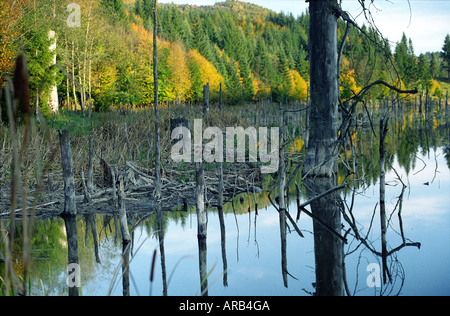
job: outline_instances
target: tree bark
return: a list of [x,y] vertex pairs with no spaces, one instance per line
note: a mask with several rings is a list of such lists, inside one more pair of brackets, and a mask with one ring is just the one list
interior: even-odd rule
[[196,201],[197,209],[198,242],[199,252],[199,268],[200,274],[201,296],[208,296],[207,264],[207,217],[205,209],[205,191],[204,174],[202,161],[196,164],[196,191],[197,203]]
[[91,192],[94,191],[94,177],[93,166],[94,146],[94,135],[90,135],[89,138],[89,159],[88,164],[87,183],[87,187]]
[[123,241],[128,243],[131,242],[131,239],[128,227],[125,201],[124,184],[124,180],[122,175],[119,176],[118,185],[118,194],[119,214],[119,218]]
[[[71,109],[70,100],[70,85],[69,76],[70,75],[66,74],[66,99],[67,97],[66,105],[66,109],[69,110]],[[65,55],[68,56],[69,56],[68,49],[67,37],[66,39],[65,37]],[[71,66],[67,65],[66,66],[67,69]]]
[[92,109],[93,105],[92,100],[92,48],[93,44],[92,43],[89,58],[89,80],[88,84],[89,94],[89,111],[88,113],[89,119],[92,115]]
[[70,135],[68,130],[64,130],[59,132],[59,136],[61,152],[61,159],[63,172],[64,184],[64,195],[65,199],[64,210],[64,215],[77,215],[75,193],[75,188],[73,168],[73,164],[71,148],[70,141]]
[[[50,95],[49,106],[52,111],[52,112],[56,113],[59,111],[58,92],[56,84],[55,84],[50,87]],[[49,47],[49,51],[54,54],[53,55],[52,65],[56,65],[57,58],[56,54],[57,42],[56,36],[56,32],[52,30],[51,29],[48,33],[48,37],[51,42],[51,46]]]
[[[314,240],[314,247],[316,275],[316,296],[341,296],[344,294],[343,277],[343,241],[337,235],[341,229],[341,214],[338,206],[340,197],[338,192],[334,191],[326,196],[311,203],[311,208],[315,217],[319,218],[320,222],[316,220],[313,221]],[[335,180],[332,178],[322,178],[313,179],[307,178],[304,183],[308,196],[311,197],[316,196],[322,192],[333,188]],[[333,229],[337,234],[331,233],[329,229]]]
[[205,120],[207,115],[209,111],[210,101],[210,86],[208,82],[204,87],[203,85],[203,119]]
[[281,258],[282,274],[284,285],[287,289],[288,286],[287,269],[287,239],[286,232],[287,228],[286,221],[286,210],[285,191],[286,175],[285,158],[283,142],[284,142],[284,134],[283,130],[284,124],[284,117],[282,112],[281,116],[280,139],[279,162],[279,167],[278,174],[279,178],[278,183],[279,194],[278,192],[279,210],[280,233],[281,247]]
[[[337,162],[338,148],[337,144],[338,124],[338,102],[339,90],[338,79],[337,18],[335,9],[338,5],[337,0],[309,1],[310,19],[310,33],[309,37],[310,53],[310,89],[309,136],[303,173],[306,177],[305,184],[308,196],[312,198],[332,188],[337,186]],[[343,241],[336,236],[341,231],[341,218],[339,206],[339,194],[335,192],[311,203],[312,212],[320,221],[314,220],[314,245],[316,268],[316,294],[320,296],[342,296],[344,292],[343,279]],[[332,229],[336,234],[331,233],[328,229]]]
[[391,282],[390,274],[387,265],[387,241],[386,237],[387,231],[387,221],[385,203],[385,152],[384,143],[388,128],[388,123],[389,119],[384,120],[382,117],[380,120],[380,141],[379,145],[380,165],[380,223],[381,229],[382,259],[383,279],[383,283],[386,284],[388,277]]
[[228,288],[228,269],[226,251],[226,232],[224,216],[223,205],[223,194],[224,190],[223,175],[223,163],[219,161],[218,166],[218,177],[219,181],[218,196],[218,211],[219,219],[221,234],[221,247],[222,251],[223,271],[223,285]]
[[80,99],[82,116],[85,117],[85,107],[86,101],[85,88],[83,84],[82,75],[81,63],[80,58],[79,47],[77,43],[77,52],[78,72],[78,81],[80,89]]
[[159,116],[159,111],[158,88],[158,82],[157,59],[157,32],[158,20],[157,7],[159,1],[155,0],[154,11],[154,22],[153,45],[153,62],[154,84],[154,99],[155,121],[155,185],[154,198],[157,199],[161,198],[162,185],[161,180],[161,156],[160,151]]
[[[89,1],[88,13],[87,20],[86,30],[85,43],[83,61],[83,79],[82,83],[84,96],[83,95],[84,101],[84,105],[86,106],[87,97],[86,94],[86,86],[87,66],[88,62],[87,62],[89,43],[90,24],[91,22],[92,4],[93,3]],[[87,106],[89,107],[88,116],[91,117],[91,115],[90,104]],[[89,64],[91,60],[91,55],[89,55]],[[90,82],[90,77],[88,78],[89,82]],[[89,93],[89,88],[88,91]]]
[[92,203],[92,199],[88,189],[86,183],[84,172],[81,172],[82,184],[83,189],[84,193],[84,202],[89,204],[90,206]]
[[310,131],[305,163],[304,173],[314,176],[321,176],[330,177],[336,172],[337,162],[338,104],[338,95],[337,58],[338,54],[337,47],[337,18],[332,12],[334,7],[338,5],[336,0],[325,0],[323,1],[310,1],[310,74],[311,104],[309,116]]
[[[64,197],[65,201],[64,206],[64,212],[60,215],[64,218],[67,236],[68,250],[68,264],[78,264],[78,246],[77,227],[76,218],[77,212],[76,207],[75,190],[72,155],[70,143],[70,135],[68,130],[59,131],[59,136],[61,152],[61,159],[63,172],[64,186]],[[75,286],[69,287],[69,296],[79,296],[79,289]]]
[[160,254],[161,258],[161,267],[163,286],[163,296],[167,296],[168,294],[167,274],[166,271],[165,249],[164,240],[164,215],[162,210],[160,206],[158,206],[157,209],[157,220],[158,230],[157,234],[159,243]]
[[119,175],[119,180],[118,194],[119,198],[118,200],[119,206],[119,219],[122,236],[123,247],[122,248],[122,274],[123,296],[130,296],[129,270],[131,246],[131,239],[128,227],[127,215],[126,210],[125,202],[124,183],[123,176]]
[[78,101],[76,91],[76,85],[75,80],[76,82],[75,75],[75,55],[74,51],[75,47],[74,41],[72,39],[72,83],[74,102],[74,111],[75,113],[78,109]]
[[[77,223],[76,216],[72,215],[64,215],[63,217],[65,224],[67,238],[68,260],[68,265],[75,264],[79,264],[78,251],[78,240]],[[69,296],[79,296],[79,290],[77,286],[69,286]]]

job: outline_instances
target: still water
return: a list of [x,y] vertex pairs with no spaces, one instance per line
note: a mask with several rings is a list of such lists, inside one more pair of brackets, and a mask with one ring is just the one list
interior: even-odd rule
[[[293,229],[287,236],[287,265],[289,274],[287,289],[283,283],[281,263],[279,215],[272,205],[258,211],[258,215],[254,212],[235,215],[231,212],[225,215],[227,271],[228,287],[223,286],[223,266],[220,227],[217,213],[210,211],[208,216],[207,257],[209,276],[209,295],[225,296],[232,295],[310,295],[314,290],[315,277],[312,226],[311,218],[303,215],[297,225],[306,237],[301,239]],[[401,295],[450,295],[450,272],[448,267],[450,260],[450,172],[442,149],[438,148],[425,154],[418,154],[415,168],[406,173],[395,160],[393,165],[408,187],[404,194],[402,215],[404,231],[407,238],[421,244],[421,249],[407,247],[396,253],[401,276],[396,279],[394,294],[401,290]],[[196,217],[195,213],[180,213],[177,219],[166,216],[164,242],[167,289],[168,295],[200,296],[200,288]],[[96,222],[99,235],[99,255],[101,263],[96,263],[93,247],[92,234],[88,238],[88,247],[85,246],[84,232],[86,226],[84,218],[78,218],[79,243],[82,295],[107,295],[111,287],[111,295],[122,295],[121,270],[120,266],[122,250],[120,237],[114,242],[114,226],[112,221],[105,225],[110,219],[97,215]],[[65,263],[67,255],[63,221],[59,219],[48,220],[37,224],[39,237],[45,240],[35,252],[33,295],[67,295]],[[130,268],[130,295],[163,295],[163,283],[160,248],[155,232],[155,223],[150,219],[137,226],[134,232],[134,245]],[[369,288],[366,283],[370,273],[366,267],[371,263],[381,264],[379,259],[361,247],[346,259],[346,273],[350,290],[358,295],[380,294],[381,288]],[[354,213],[361,227],[369,227],[379,187],[376,183],[356,196]],[[392,211],[401,192],[401,186],[394,171],[387,174],[388,191],[386,199],[388,211]],[[396,222],[393,215],[388,237],[389,244],[394,247],[401,243]],[[154,273],[154,283],[150,284],[151,265],[155,248],[158,252]],[[379,250],[379,231],[374,229],[370,239]],[[290,204],[291,213],[296,213],[296,201]],[[346,252],[356,246],[350,243],[344,247]],[[375,215],[374,228],[379,226]]]
[[[421,243],[421,247],[404,247],[387,261],[393,278],[392,284],[376,284],[377,273],[367,267],[381,266],[381,258],[375,255],[349,235],[348,244],[344,245],[346,285],[347,291],[352,295],[450,295],[450,164],[448,128],[439,129],[435,124],[428,133],[411,123],[401,127],[405,133],[387,140],[387,147],[390,152],[386,177],[386,206],[388,221],[388,251],[402,244],[401,230],[407,242]],[[276,209],[268,202],[267,193],[256,195],[259,207],[257,214],[253,208],[253,196],[235,199],[235,213],[227,203],[225,210],[226,246],[222,248],[219,217],[215,209],[208,210],[207,254],[208,290],[209,296],[308,296],[315,292],[315,266],[313,224],[312,219],[303,213],[297,223],[304,236],[300,237],[289,222],[286,239],[287,285],[283,279],[280,227],[280,218]],[[130,261],[130,294],[159,296],[166,293],[171,296],[201,296],[197,231],[197,221],[195,208],[186,212],[165,212],[163,220],[164,238],[159,241],[157,217],[141,214],[129,215],[128,224],[134,228],[132,235],[133,243]],[[86,235],[87,219],[83,217],[77,218],[78,241],[81,284],[80,295],[122,295],[122,240],[112,216],[95,214],[94,220],[98,241],[97,257],[91,227]],[[67,295],[67,257],[68,245],[64,222],[61,218],[36,220],[32,241],[31,295]],[[358,161],[368,179],[367,183],[358,185],[353,196],[351,189],[342,191],[341,196],[346,206],[353,202],[353,215],[362,234],[374,249],[381,251],[380,223],[378,210],[379,188],[376,159],[372,156]],[[357,142],[365,153],[376,147],[376,140],[361,136]],[[289,199],[289,212],[295,220],[297,212],[295,193]],[[151,283],[152,265],[155,249],[157,254]],[[343,233],[350,227],[343,220]],[[20,263],[15,271],[20,275]],[[401,223],[398,216],[401,204]],[[308,199],[302,195],[301,203]],[[227,266],[224,270],[224,254]],[[252,211],[248,212],[249,202]]]

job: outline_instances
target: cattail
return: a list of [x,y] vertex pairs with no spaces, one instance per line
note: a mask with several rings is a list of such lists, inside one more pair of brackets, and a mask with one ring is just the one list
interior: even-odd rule
[[155,264],[156,262],[157,250],[155,249],[153,256],[151,268],[150,282],[153,283],[154,279]]
[[28,77],[28,73],[25,64],[25,59],[23,55],[20,55],[16,61],[16,66],[14,78],[14,97],[18,104],[22,113],[27,116],[30,111],[30,94]]

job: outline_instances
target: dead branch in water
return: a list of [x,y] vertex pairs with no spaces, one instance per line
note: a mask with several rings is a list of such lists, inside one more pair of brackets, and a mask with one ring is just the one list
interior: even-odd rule
[[[117,202],[117,191],[113,185],[116,179],[122,176],[124,184],[124,198],[129,206],[128,209],[139,212],[152,211],[157,203],[155,199],[148,199],[148,195],[155,190],[154,184],[155,178],[146,168],[138,166],[135,162],[127,161],[124,167],[120,170],[104,161],[108,168],[108,176],[113,178],[105,183],[106,187],[95,186],[94,190],[89,190],[83,178],[84,172],[75,182],[80,184],[74,197],[77,207],[77,214],[81,215],[93,213],[114,213]],[[161,179],[163,197],[160,201],[163,210],[168,211],[185,204],[190,205],[195,205],[195,181],[179,181],[180,171],[173,165],[171,170],[166,170],[166,175],[172,175]],[[224,202],[230,201],[233,197],[246,192],[263,192],[260,187],[255,186],[254,177],[259,172],[259,168],[253,168],[245,164],[225,169],[222,177]],[[55,190],[49,195],[50,201],[36,206],[36,216],[46,217],[61,215],[61,205],[64,205],[64,195],[62,190]],[[208,182],[207,191],[209,205],[215,207],[219,205],[218,195],[219,191],[219,177],[215,170],[205,171],[205,178]],[[10,211],[0,212],[0,219],[10,216]],[[97,178],[102,184],[103,175],[97,174]],[[13,213],[19,216],[22,209],[16,209]],[[56,183],[53,183],[53,187],[62,187]],[[35,203],[30,198],[27,203]]]

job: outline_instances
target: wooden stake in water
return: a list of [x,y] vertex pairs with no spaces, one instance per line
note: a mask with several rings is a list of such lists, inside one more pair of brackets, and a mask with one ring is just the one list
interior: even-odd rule
[[73,162],[71,149],[70,142],[70,134],[68,130],[59,131],[59,136],[61,152],[61,160],[63,172],[64,184],[64,215],[77,215],[75,196],[75,188],[73,168]]
[[205,209],[205,198],[204,191],[205,186],[204,179],[203,162],[198,162],[200,163],[196,163],[196,182],[197,216],[198,232],[199,262],[201,293],[202,296],[208,296],[207,264],[207,217]]

